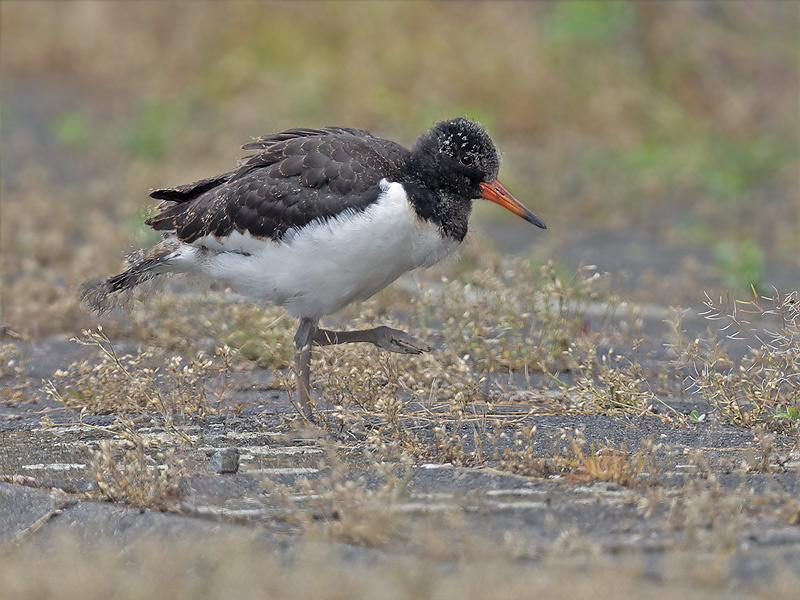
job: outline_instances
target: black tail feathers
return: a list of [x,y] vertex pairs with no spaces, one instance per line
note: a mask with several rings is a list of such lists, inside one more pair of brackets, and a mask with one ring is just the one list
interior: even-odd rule
[[116,306],[124,293],[166,271],[169,260],[175,256],[175,245],[166,241],[146,251],[142,250],[128,257],[126,262],[131,266],[123,272],[102,280],[91,280],[83,284],[80,291],[80,301],[96,314],[104,314]]

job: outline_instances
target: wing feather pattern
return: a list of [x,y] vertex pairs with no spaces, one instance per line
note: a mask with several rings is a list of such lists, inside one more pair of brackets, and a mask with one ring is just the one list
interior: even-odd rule
[[192,242],[204,236],[225,237],[234,231],[279,241],[288,230],[302,227],[313,221],[331,218],[347,210],[363,210],[378,199],[380,191],[378,183],[383,177],[393,181],[409,151],[399,145],[361,130],[337,127],[328,127],[321,129],[294,129],[264,136],[244,145],[244,149],[258,151],[245,159],[237,170],[182,186],[153,190],[151,197],[164,200],[147,224],[159,231],[172,231],[183,242]]

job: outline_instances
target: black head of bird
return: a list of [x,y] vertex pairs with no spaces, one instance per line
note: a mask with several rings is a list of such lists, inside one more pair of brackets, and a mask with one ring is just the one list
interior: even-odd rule
[[412,149],[411,158],[414,170],[428,188],[439,191],[444,195],[470,202],[474,199],[481,198],[496,203],[540,228],[546,229],[545,223],[536,215],[515,198],[498,180],[500,161],[497,149],[486,131],[476,122],[462,117],[438,123],[426,133],[421,136]]

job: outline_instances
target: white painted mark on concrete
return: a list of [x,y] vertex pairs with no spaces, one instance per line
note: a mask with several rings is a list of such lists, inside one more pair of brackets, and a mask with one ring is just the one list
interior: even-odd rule
[[531,501],[521,501],[519,502],[490,502],[489,506],[497,510],[530,510],[547,508],[547,504],[545,502]]
[[85,464],[77,463],[52,463],[50,464],[39,464],[23,465],[22,468],[26,470],[45,470],[62,471],[83,469],[87,468]]
[[231,509],[219,507],[207,506],[199,506],[194,508],[194,512],[198,514],[218,516],[233,518],[251,518],[264,516],[267,512],[263,509]]
[[292,500],[297,502],[301,501],[316,500],[320,500],[325,498],[325,496],[321,494],[308,494],[306,495],[296,495],[291,497]]
[[601,494],[605,496],[628,496],[633,493],[627,489],[609,489],[606,485],[600,484],[589,486],[577,486],[573,488],[573,492],[596,494]]
[[[168,444],[183,439],[182,436],[168,432],[143,433],[137,432],[143,440],[158,442],[164,444]],[[184,434],[186,439],[193,442],[198,440],[199,436],[196,435]]]
[[416,500],[445,500],[452,499],[454,495],[452,493],[440,492],[430,492],[426,493],[417,493],[411,494],[411,497]]
[[267,432],[247,431],[241,432],[233,431],[229,431],[224,434],[224,438],[242,440],[253,439],[257,439],[263,437],[282,437],[286,435],[278,432]]
[[444,503],[433,504],[435,503],[410,502],[387,507],[392,511],[399,513],[412,513],[439,512],[452,511],[458,509],[457,505]]
[[311,474],[319,472],[319,469],[307,467],[273,467],[275,468],[249,469],[244,471],[248,473],[258,473],[278,475],[290,475]]
[[543,490],[538,490],[527,488],[511,488],[507,489],[502,489],[488,490],[486,493],[487,496],[520,496],[541,495],[545,495],[547,492]]
[[51,433],[55,435],[61,435],[69,433],[95,432],[99,429],[96,427],[76,425],[70,426],[52,425],[31,430],[35,433]]
[[238,448],[242,454],[253,456],[290,456],[312,454],[320,454],[324,453],[323,449],[311,446],[295,446],[279,447],[257,446],[243,446]]

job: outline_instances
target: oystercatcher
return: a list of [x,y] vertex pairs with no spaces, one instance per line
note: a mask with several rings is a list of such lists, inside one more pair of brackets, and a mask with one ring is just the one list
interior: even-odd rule
[[311,346],[363,342],[394,352],[416,354],[431,350],[430,346],[399,330],[383,326],[360,331],[334,331],[318,328],[319,319],[353,302],[367,299],[409,270],[431,266],[454,251],[466,237],[473,199],[481,198],[494,202],[542,229],[547,228],[542,220],[525,207],[498,181],[499,155],[490,137],[480,125],[463,117],[441,122],[422,135],[411,149],[364,131],[345,127],[301,128],[266,135],[242,147],[255,152],[244,159],[238,168],[220,175],[178,187],[153,190],[149,196],[163,201],[146,224],[165,234],[162,242],[133,256],[128,269],[103,281],[86,283],[81,298],[98,313],[109,309],[116,295],[158,275],[168,273],[200,273],[219,280],[238,292],[282,307],[301,322],[294,339],[298,401],[307,415],[309,411]]

